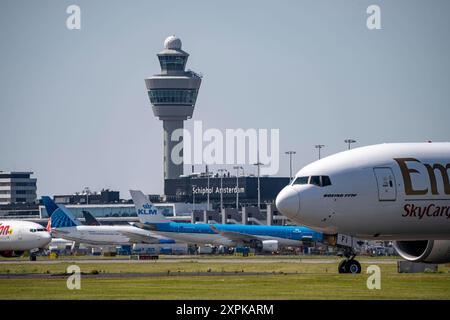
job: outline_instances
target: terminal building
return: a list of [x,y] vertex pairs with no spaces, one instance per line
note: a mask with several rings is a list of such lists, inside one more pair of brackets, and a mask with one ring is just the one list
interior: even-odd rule
[[[199,203],[206,204],[207,210],[193,210],[191,219],[193,223],[222,223],[245,224],[272,225],[285,225],[290,223],[287,218],[279,214],[275,206],[275,199],[278,193],[289,183],[290,179],[286,177],[266,177],[246,176],[234,176],[228,173],[223,175],[215,174],[202,173],[183,176],[177,179],[165,179],[165,195],[168,200],[176,202],[188,202],[192,203],[197,207]],[[260,187],[259,198],[258,195],[258,178]]]
[[[239,208],[250,206],[257,206],[258,202],[258,177],[252,176],[241,176],[237,177],[229,174],[223,175],[216,174],[209,177],[207,174],[193,174],[195,175],[184,176],[177,179],[166,179],[164,187],[166,196],[168,201],[199,203],[208,201],[208,194],[210,202],[210,209],[214,210],[228,207]],[[260,177],[260,202],[261,208],[265,208],[266,204],[273,203],[277,195],[291,180],[287,177]],[[238,205],[235,204],[238,200]]]
[[57,203],[66,205],[67,204],[109,204],[116,203],[120,202],[120,193],[117,191],[111,191],[108,189],[104,189],[99,192],[86,192],[77,193],[69,195],[55,195],[53,200]]

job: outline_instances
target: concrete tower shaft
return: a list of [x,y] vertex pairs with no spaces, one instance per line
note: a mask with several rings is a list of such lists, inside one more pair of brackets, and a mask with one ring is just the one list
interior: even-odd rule
[[[177,178],[183,174],[183,162],[179,163],[175,163],[174,160],[175,160],[172,156],[172,151],[177,144],[183,140],[173,141],[171,139],[172,135],[176,129],[183,129],[183,120],[163,120],[163,138],[164,142],[163,151],[163,164],[164,178],[166,179]],[[183,148],[178,152],[178,156],[182,159],[183,155]]]
[[[175,130],[179,129],[183,129],[183,121],[191,118],[193,113],[201,81],[201,76],[192,71],[185,71],[185,68],[189,54],[181,49],[182,44],[180,39],[174,36],[169,36],[164,43],[164,50],[157,54],[161,68],[161,73],[144,80],[145,81],[154,115],[163,121],[164,137],[164,179],[171,179],[177,178],[183,174],[183,162],[173,162],[177,159],[172,159],[172,152],[174,148],[181,140],[176,141],[172,141],[172,135]],[[177,154],[182,157],[182,148]]]

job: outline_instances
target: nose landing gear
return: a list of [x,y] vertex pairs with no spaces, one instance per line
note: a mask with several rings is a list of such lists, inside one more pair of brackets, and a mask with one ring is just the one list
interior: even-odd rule
[[351,248],[347,248],[344,252],[344,255],[345,259],[340,262],[338,266],[338,272],[341,273],[348,273],[357,274],[361,273],[361,269],[362,269],[360,264],[357,260],[353,259],[356,257],[356,253]]

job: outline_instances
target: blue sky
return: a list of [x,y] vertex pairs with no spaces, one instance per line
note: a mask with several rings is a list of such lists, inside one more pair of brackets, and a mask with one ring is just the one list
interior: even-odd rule
[[[450,97],[450,26],[448,1],[256,1],[60,1],[40,1],[2,0],[0,6],[0,170],[32,170],[38,179],[38,195],[72,193],[88,186],[93,190],[108,188],[119,190],[125,198],[129,188],[138,188],[148,193],[162,193],[162,123],[153,116],[143,79],[160,71],[156,56],[168,35],[175,34],[183,40],[183,49],[191,54],[187,67],[204,75],[193,119],[185,123],[190,130],[194,120],[202,120],[204,128],[280,128],[280,175],[289,175],[288,158],[283,153],[290,148],[297,151],[294,161],[294,171],[317,158],[316,144],[324,144],[323,156],[346,149],[343,139],[354,138],[359,146],[386,142],[449,141]],[[81,6],[81,30],[67,30],[65,10],[71,3]],[[381,30],[368,30],[366,9],[372,3],[381,7]]]

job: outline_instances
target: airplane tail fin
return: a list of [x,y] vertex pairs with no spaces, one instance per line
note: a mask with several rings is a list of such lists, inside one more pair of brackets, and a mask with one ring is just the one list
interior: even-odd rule
[[49,196],[43,196],[42,200],[50,218],[50,224],[51,228],[58,228],[71,227],[81,225],[81,223],[73,216],[71,212],[61,205],[56,204]]
[[49,218],[51,218],[52,214],[58,209],[58,207],[54,201],[49,197],[47,196],[43,196],[42,199],[42,201],[45,207]]
[[47,232],[51,233],[51,218],[49,218],[48,221],[47,225],[45,229],[47,230]]
[[98,226],[101,225],[100,223],[89,211],[83,210],[82,212],[85,219],[86,225],[94,226]]
[[135,190],[130,190],[130,193],[136,208],[136,212],[141,223],[166,223],[171,222],[167,218],[160,213],[157,209],[141,191]]

